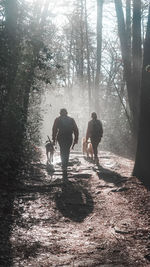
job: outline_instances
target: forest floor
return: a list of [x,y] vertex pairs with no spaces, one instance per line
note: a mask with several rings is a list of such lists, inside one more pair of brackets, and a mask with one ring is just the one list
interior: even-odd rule
[[109,152],[100,151],[99,158],[100,165],[98,166],[92,162],[86,160],[81,153],[72,153],[70,159],[70,164],[68,172],[68,182],[63,181],[61,169],[59,162],[59,153],[55,154],[55,171],[52,176],[47,169],[45,151],[42,149],[41,158],[36,162],[32,162],[29,170],[25,173],[21,172],[20,177],[8,189],[4,185],[0,190],[1,194],[0,199],[0,218],[1,222],[0,233],[0,266],[27,267],[43,267],[60,266],[81,267],[86,266],[90,267],[101,266],[105,267],[122,266],[150,266],[150,192],[142,184],[139,180],[131,176],[133,165],[133,161],[116,155]]

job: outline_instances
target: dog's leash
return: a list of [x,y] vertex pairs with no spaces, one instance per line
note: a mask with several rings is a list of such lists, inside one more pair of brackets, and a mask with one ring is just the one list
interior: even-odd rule
[[47,135],[49,142],[51,143],[50,137]]

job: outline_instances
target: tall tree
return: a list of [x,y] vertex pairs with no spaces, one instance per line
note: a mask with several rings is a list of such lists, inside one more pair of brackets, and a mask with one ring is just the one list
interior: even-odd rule
[[89,113],[91,110],[91,104],[92,106],[91,99],[91,78],[90,63],[90,55],[89,40],[88,24],[87,15],[87,1],[85,0],[85,33],[86,37],[85,35],[86,43],[86,50],[87,66],[87,72],[88,88],[88,95],[89,109]]
[[[30,26],[25,25],[26,23],[19,22],[19,17],[22,12],[22,4],[16,0],[11,1],[5,1],[4,5],[5,11],[5,24],[4,28],[5,34],[4,36],[5,40],[5,49],[7,52],[7,59],[8,63],[5,68],[6,70],[5,97],[3,103],[4,108],[1,114],[1,118],[0,145],[0,151],[7,151],[7,153],[1,153],[0,159],[0,163],[6,167],[10,166],[13,168],[18,160],[19,155],[19,151],[21,151],[22,142],[26,128],[26,124],[28,112],[29,96],[31,88],[33,84],[34,78],[34,71],[39,63],[40,51],[43,47],[43,43],[41,40],[44,24],[48,8],[48,0],[46,0],[43,8],[41,14],[37,19],[35,24],[35,18],[32,23],[32,31],[34,27],[34,32],[31,33],[32,37],[30,36],[29,29]],[[1,69],[3,69],[3,63],[1,60]],[[5,165],[6,159],[8,165]],[[35,26],[37,28],[35,31]]]
[[[132,129],[133,135],[136,139],[137,130],[138,112],[139,99],[140,81],[137,82],[137,78],[134,74],[132,78],[132,69],[135,74],[135,67],[137,71],[140,78],[141,62],[141,0],[134,1],[133,16],[133,46],[132,52],[133,56],[131,59],[129,51],[131,50],[131,49],[129,41],[129,17],[127,21],[128,22],[127,27],[127,29],[125,23],[123,9],[122,4],[122,0],[115,0],[115,7],[117,16],[118,26],[118,30],[120,41],[122,57],[123,62],[124,66],[124,72],[127,88],[129,103],[131,113],[132,125]],[[128,4],[127,9],[129,13],[129,8],[130,2],[128,1],[126,2],[127,6]],[[133,59],[133,65],[131,61],[131,60]]]
[[76,60],[75,66],[77,78],[77,82],[82,89],[83,89],[83,83],[84,65],[84,43],[85,32],[84,25],[84,4],[83,0],[79,0],[75,2],[74,8],[74,12],[72,15],[72,21],[71,21],[73,32],[74,41],[74,45],[75,53],[74,52],[75,58],[75,62]]
[[127,39],[128,53],[129,61],[130,59],[129,65],[131,65],[131,56],[132,58],[131,53],[131,0],[126,0],[126,25]]
[[83,1],[84,0],[80,0],[80,15],[79,19],[80,17],[79,24],[80,33],[79,44],[80,53],[79,62],[79,77],[81,85],[82,90],[83,88],[83,79],[84,63],[84,36],[83,31],[84,31],[83,27],[84,23],[83,24],[84,19],[83,14],[84,14]]
[[141,0],[133,0],[133,20],[132,33],[133,37],[132,46],[132,90],[132,100],[134,119],[134,126],[136,133],[138,128],[139,110],[140,97],[141,75],[141,69],[142,61],[141,63],[142,58],[141,43]]
[[100,80],[101,62],[102,44],[102,23],[103,5],[103,0],[97,0],[97,65],[96,69],[95,86],[95,109],[98,114],[100,109],[99,104],[99,98]]
[[133,175],[140,178],[144,183],[150,186],[150,169],[149,165],[150,151],[150,123],[149,125],[150,119],[150,67],[150,5],[149,7],[149,11],[148,18],[147,29],[144,47],[144,55],[142,72],[141,89],[141,94],[140,115],[139,129],[138,136],[138,142],[136,156],[135,164],[133,172]]
[[26,120],[27,119],[27,115],[29,100],[29,96],[32,84],[33,84],[34,78],[34,72],[39,63],[39,59],[40,55],[39,54],[41,50],[43,47],[43,43],[41,39],[43,39],[40,37],[43,37],[43,31],[48,14],[49,6],[49,0],[45,0],[44,4],[37,0],[34,11],[34,15],[38,14],[34,22],[36,26],[35,27],[35,31],[34,33],[36,37],[36,44],[33,45],[32,55],[32,59],[30,63],[29,68],[24,86],[26,88],[25,91],[23,104],[23,108],[25,116]]
[[9,60],[8,79],[8,92],[11,90],[14,79],[15,79],[17,67],[18,51],[17,33],[18,27],[17,28],[18,12],[18,4],[16,0],[11,0],[13,1],[6,0],[5,5],[5,14],[6,22],[5,27],[8,44],[8,52]]

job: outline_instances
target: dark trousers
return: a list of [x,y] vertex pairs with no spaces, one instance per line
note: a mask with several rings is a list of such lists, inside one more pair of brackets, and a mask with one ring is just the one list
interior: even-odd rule
[[67,169],[68,164],[69,160],[70,148],[72,144],[72,138],[61,138],[57,140],[59,141],[58,142],[60,147],[60,154],[62,165],[62,169],[65,170]]
[[92,148],[93,146],[94,157],[97,158],[98,150],[98,146],[100,142],[100,139],[91,138]]

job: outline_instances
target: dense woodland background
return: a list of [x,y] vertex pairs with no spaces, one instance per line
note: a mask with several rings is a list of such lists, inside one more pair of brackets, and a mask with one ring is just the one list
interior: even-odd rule
[[[2,182],[9,182],[25,162],[30,161],[37,147],[43,143],[46,135],[50,133],[53,120],[59,113],[60,107],[67,107],[69,114],[74,117],[79,127],[81,139],[84,135],[91,111],[96,111],[104,126],[104,137],[100,149],[113,152],[123,156],[135,159],[133,174],[140,178],[144,183],[150,185],[149,177],[150,173],[149,167],[150,149],[150,57],[150,10],[149,1],[139,0],[114,1],[104,0],[91,1],[85,0],[60,1],[48,0],[43,1],[37,0],[0,0],[0,7],[0,174]],[[81,150],[80,141],[77,149]]]

